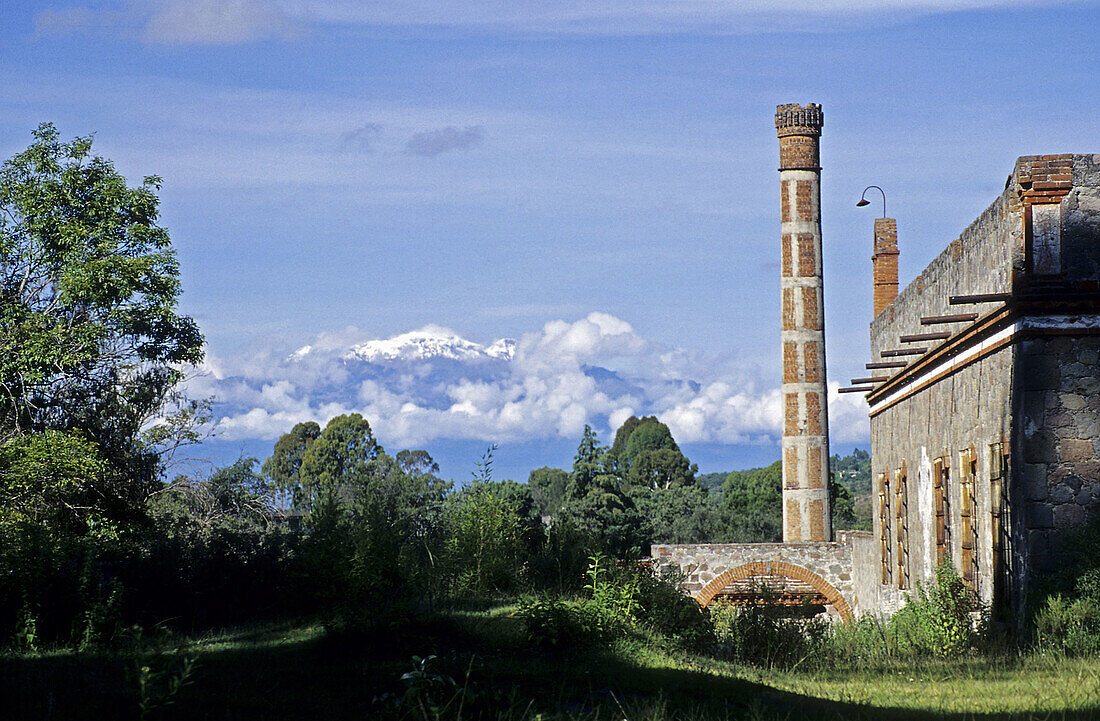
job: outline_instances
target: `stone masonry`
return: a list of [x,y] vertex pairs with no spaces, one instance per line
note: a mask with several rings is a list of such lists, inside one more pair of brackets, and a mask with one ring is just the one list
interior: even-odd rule
[[797,104],[779,105],[774,120],[780,143],[782,354],[783,358],[782,386],[784,418],[782,449],[783,467],[783,539],[789,543],[829,541],[832,537],[828,491],[829,464],[820,210],[819,138],[824,119],[820,105],[810,104],[804,107]]
[[868,394],[875,508],[873,533],[840,532],[831,542],[822,285],[818,142],[823,121],[820,105],[779,105],[775,121],[780,144],[784,543],[774,544],[653,545],[652,554],[656,567],[675,566],[685,573],[684,589],[704,606],[717,599],[752,603],[754,583],[777,583],[782,602],[805,600],[830,607],[839,618],[895,612],[918,584],[930,580],[938,563],[951,563],[1001,622],[1019,623],[1035,583],[1065,562],[1069,532],[1100,513],[1100,155],[1040,155],[1019,158],[1001,196],[898,294],[896,221],[885,217],[875,222],[871,368],[883,371]]
[[[907,364],[869,393],[876,537],[879,543],[877,576],[883,598],[929,579],[938,563],[951,562],[1000,620],[1018,624],[1036,582],[1064,562],[1067,533],[1100,511],[1100,155],[1021,156],[1001,196],[875,317],[871,327],[872,362],[905,360]],[[856,576],[869,571],[856,566]]]
[[852,545],[850,536],[870,536],[859,532],[841,532],[837,542],[821,542],[794,544],[776,543],[744,544],[700,544],[654,545],[651,551],[657,567],[676,566],[685,574],[684,589],[704,607],[731,584],[746,578],[783,577],[812,587],[823,596],[841,619],[851,620],[858,611],[849,601],[855,597],[852,571]]

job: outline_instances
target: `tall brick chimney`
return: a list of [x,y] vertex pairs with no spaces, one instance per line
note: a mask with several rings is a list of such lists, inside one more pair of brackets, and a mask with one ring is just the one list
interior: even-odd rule
[[823,122],[821,106],[813,103],[807,105],[787,104],[778,106],[775,121],[780,147],[781,215],[781,272],[784,430],[783,439],[783,541],[789,543],[831,540],[831,519],[828,492],[829,464],[820,210],[819,138]]
[[873,313],[875,318],[896,298],[898,290],[898,250],[896,220],[891,218],[879,218],[874,221],[874,250],[872,258],[873,272]]

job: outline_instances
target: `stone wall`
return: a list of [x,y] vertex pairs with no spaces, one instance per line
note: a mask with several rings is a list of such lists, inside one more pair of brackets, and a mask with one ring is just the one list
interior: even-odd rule
[[[744,544],[659,544],[651,546],[651,554],[657,568],[669,565],[677,566],[686,575],[682,588],[696,599],[706,587],[727,572],[751,563],[780,564],[808,571],[819,577],[839,594],[848,606],[854,607],[852,567],[852,546],[847,537],[847,532],[839,532],[837,542],[823,542],[794,544],[774,543]],[[804,575],[797,580],[807,580]]]
[[[1042,336],[1030,338],[1021,343],[1019,370],[1020,389],[1016,427],[1021,443],[1014,460],[1020,470],[1020,483],[1013,498],[1015,506],[1021,510],[1018,529],[1016,562],[1020,565],[1019,580],[1026,590],[1030,577],[1057,569],[1059,558],[1067,549],[1064,531],[1082,523],[1100,508],[1100,335],[1077,336]],[[1100,332],[1100,322],[1096,322],[1095,332]]]
[[[1035,575],[1056,567],[1068,531],[1100,509],[1100,294],[1100,155],[1053,155],[1020,157],[1002,195],[930,264],[871,324],[872,361],[897,360],[881,352],[923,346],[927,354],[901,357],[911,363],[870,394],[873,489],[879,492],[883,478],[891,485],[875,515],[875,544],[888,524],[886,569],[879,562],[879,591],[863,585],[863,567],[857,571],[857,595],[888,611],[898,590],[928,580],[941,554],[971,577],[978,594],[987,603],[1004,599],[1019,612]],[[978,322],[922,326],[921,317],[963,313],[978,312]],[[950,306],[949,296],[1003,293],[1003,297],[986,303]],[[900,336],[947,330],[951,338],[901,342]],[[856,545],[855,563],[865,564],[864,547]],[[1040,265],[1036,260],[1041,252],[1054,254]]]
[[901,608],[905,602],[905,594],[897,589],[882,584],[880,578],[879,553],[879,540],[872,532],[849,532],[851,538],[852,554],[853,610],[856,616],[872,615],[886,618]]

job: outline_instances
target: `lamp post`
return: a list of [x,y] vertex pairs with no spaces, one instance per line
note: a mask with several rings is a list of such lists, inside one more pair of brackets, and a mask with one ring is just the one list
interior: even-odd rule
[[857,202],[856,207],[863,207],[869,204],[871,202],[865,199],[865,195],[867,191],[873,188],[879,190],[882,195],[883,203],[883,218],[886,218],[886,200],[884,191],[878,185],[871,185],[864,189],[863,193],[861,195],[861,199]]

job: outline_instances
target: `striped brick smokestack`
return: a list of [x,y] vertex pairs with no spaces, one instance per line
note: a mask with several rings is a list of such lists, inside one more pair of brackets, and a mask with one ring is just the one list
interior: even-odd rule
[[879,218],[874,221],[874,253],[872,257],[873,271],[873,313],[875,318],[896,298],[898,290],[898,250],[896,220],[891,218]]
[[789,543],[831,540],[831,521],[828,491],[829,465],[820,211],[819,138],[824,119],[820,105],[811,103],[804,107],[797,104],[778,105],[775,121],[780,147],[781,215],[781,269],[784,431],[783,438],[783,541]]

